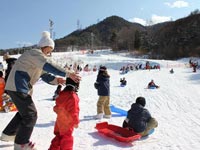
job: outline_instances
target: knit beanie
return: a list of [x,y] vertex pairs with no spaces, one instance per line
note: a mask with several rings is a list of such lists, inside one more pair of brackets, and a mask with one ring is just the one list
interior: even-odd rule
[[67,77],[66,80],[66,85],[65,90],[73,90],[77,92],[79,88],[79,81],[78,83],[74,82],[71,78]]
[[142,105],[144,107],[146,103],[145,98],[143,97],[137,97],[136,102],[138,104]]
[[98,70],[102,71],[106,71],[107,70],[106,66],[100,66],[100,69]]
[[55,44],[53,40],[51,39],[50,34],[48,31],[43,31],[42,34],[42,36],[38,44],[38,46],[42,48],[42,47],[49,46],[53,48],[54,49]]

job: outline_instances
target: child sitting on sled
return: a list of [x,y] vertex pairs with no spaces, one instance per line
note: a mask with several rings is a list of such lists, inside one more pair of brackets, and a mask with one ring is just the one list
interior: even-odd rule
[[154,80],[151,80],[148,84],[148,89],[153,88],[159,88],[159,86],[154,83]]
[[147,136],[150,130],[156,128],[158,125],[158,123],[155,118],[152,117],[150,113],[145,107],[146,102],[144,97],[137,97],[136,100],[136,102],[132,104],[130,110],[128,110],[127,118],[124,121],[122,126],[124,127],[122,128],[127,128],[131,130],[133,130],[137,133],[141,134],[141,136]]
[[121,82],[120,86],[126,86],[127,82],[125,78],[126,77],[124,77],[120,79],[120,84]]
[[66,86],[63,91],[61,91],[57,99],[56,100],[56,104],[54,107],[54,111],[57,115],[57,118],[55,123],[54,132],[55,136],[51,142],[50,148],[47,150],[73,150],[73,136],[72,136],[74,128],[78,128],[79,120],[79,98],[77,94],[79,87],[79,83],[75,83],[72,79],[68,78],[66,80]]

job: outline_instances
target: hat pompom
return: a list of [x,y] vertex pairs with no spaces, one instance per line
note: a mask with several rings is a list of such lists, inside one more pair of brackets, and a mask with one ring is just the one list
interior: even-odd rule
[[49,38],[50,38],[50,33],[47,31],[43,31],[42,33],[42,37]]

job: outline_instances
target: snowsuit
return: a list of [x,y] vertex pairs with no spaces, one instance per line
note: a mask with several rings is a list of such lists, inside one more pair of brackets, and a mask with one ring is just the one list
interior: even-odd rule
[[55,136],[51,142],[51,146],[50,146],[49,150],[73,150],[73,138],[72,134],[74,129],[74,126],[79,124],[79,99],[77,94],[73,91],[62,91],[59,95],[59,96],[56,100],[56,104],[54,107],[54,111],[56,112],[57,116],[56,122],[55,123],[54,132]]
[[145,108],[142,105],[135,103],[133,105],[132,103],[131,109],[128,111],[127,118],[123,123],[123,127],[125,128],[127,127],[134,130],[135,132],[139,133],[143,136],[147,135],[150,130],[156,127],[157,127],[158,123],[157,122],[153,117],[152,119],[150,112]]
[[29,50],[23,53],[17,60],[12,68],[7,80],[5,89],[10,96],[12,100],[16,106],[18,110],[16,114],[3,131],[4,134],[9,135],[16,135],[15,140],[15,144],[24,144],[28,143],[37,119],[37,111],[31,95],[32,95],[33,86],[40,78],[47,83],[54,85],[58,84],[57,78],[53,75],[57,75],[65,77],[67,74],[65,70],[61,68],[51,61],[49,57],[48,57],[39,49],[32,49],[34,50]]
[[99,73],[99,76],[98,74],[97,79],[95,83],[95,88],[97,89],[99,97],[97,104],[97,114],[105,113],[105,115],[111,115],[110,106],[110,79],[109,74],[108,76],[105,72],[103,73]]

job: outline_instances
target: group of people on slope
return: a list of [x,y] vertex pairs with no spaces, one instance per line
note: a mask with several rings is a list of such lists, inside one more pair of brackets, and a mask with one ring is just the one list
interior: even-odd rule
[[[129,130],[133,130],[143,136],[147,136],[150,130],[157,127],[158,125],[158,123],[155,118],[152,117],[149,111],[145,108],[146,102],[145,98],[143,97],[137,97],[136,100],[136,102],[132,104],[130,110],[128,110],[127,118],[124,121],[122,127],[124,128],[128,128]],[[97,102],[97,113],[96,117],[97,119],[106,118],[110,118],[111,116],[110,103],[110,76],[107,71],[107,68],[104,66],[100,66],[96,81],[94,84],[94,86],[97,90],[99,97],[98,101]]]
[[[158,88],[161,86],[156,85],[153,79],[148,83],[147,88],[150,89]],[[120,86],[123,87],[127,85],[127,79],[126,81],[125,77],[121,78],[120,79]],[[169,73],[174,73],[173,69],[169,71],[171,72]]]
[[[40,78],[47,83],[54,85],[65,85],[65,88],[61,91],[59,91],[59,95],[55,98],[56,104],[53,109],[57,116],[54,129],[55,136],[52,140],[49,150],[60,150],[64,149],[71,150],[73,149],[73,138],[72,134],[74,129],[78,127],[79,121],[79,98],[77,94],[81,78],[78,73],[71,70],[66,70],[51,61],[49,56],[54,48],[54,41],[50,37],[50,32],[44,31],[38,45],[39,48],[24,52],[17,60],[11,71],[6,84],[5,89],[12,99],[18,110],[18,111],[2,132],[0,140],[7,141],[14,141],[14,150],[36,150],[36,147],[34,143],[30,141],[30,138],[37,120],[37,110],[32,98],[33,86]],[[122,127],[132,129],[144,135],[151,127],[157,127],[156,120],[152,118],[149,112],[144,108],[145,104],[145,100],[140,98],[140,100],[136,100],[136,104],[133,104],[131,108],[128,112],[126,123],[127,124]],[[111,118],[110,101],[110,76],[105,66],[100,66],[95,85],[99,98],[97,102],[97,114],[96,118]],[[141,126],[136,128],[135,124],[140,124]],[[137,120],[133,114],[137,114]],[[137,123],[137,121],[141,121],[141,123]]]

